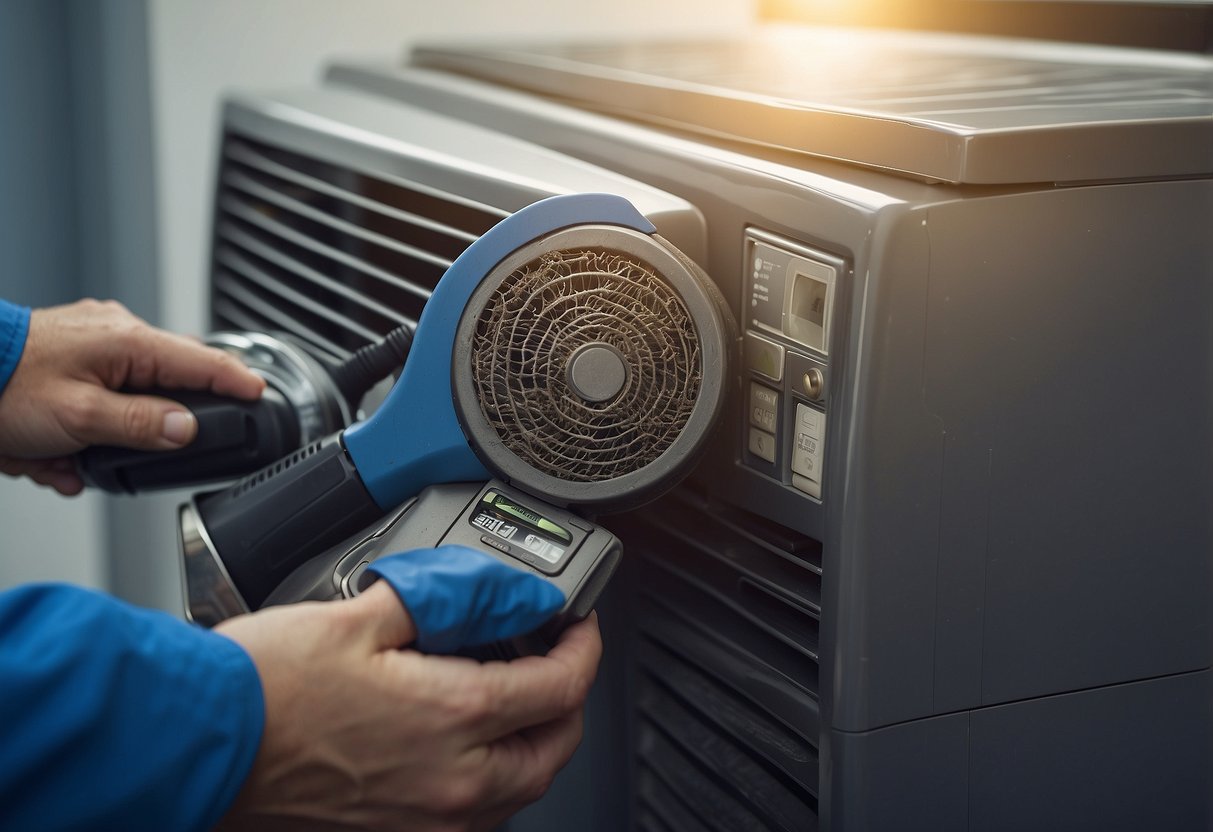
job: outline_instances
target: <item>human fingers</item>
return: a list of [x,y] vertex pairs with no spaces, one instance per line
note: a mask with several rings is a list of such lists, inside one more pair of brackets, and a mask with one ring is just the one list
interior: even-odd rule
[[557,774],[571,759],[582,739],[584,722],[584,709],[579,707],[574,712],[550,722],[524,729],[500,739],[489,745],[485,766],[485,775],[488,780],[485,802],[494,809],[511,814],[543,797]]
[[69,458],[44,459],[34,460],[0,457],[0,472],[13,477],[26,476],[38,484],[50,487],[65,496],[74,496],[83,490],[84,485],[76,470],[74,463]]
[[113,348],[116,352],[112,357],[119,368],[125,369],[118,384],[138,388],[157,386],[173,389],[211,390],[217,394],[252,400],[259,398],[265,387],[265,381],[230,353],[203,344],[194,339],[145,325],[133,328],[126,342],[117,342]]
[[410,614],[397,595],[386,582],[376,582],[355,598],[340,603],[346,611],[356,619],[354,631],[371,652],[399,648],[412,643],[416,638],[416,628]]
[[449,544],[440,547],[415,549],[378,559],[367,569],[388,583],[408,608],[417,628],[417,647],[426,653],[452,653],[462,648],[506,639],[532,631],[551,618],[565,602],[565,596],[554,584],[532,573],[508,565],[484,552],[466,546]]
[[483,665],[483,682],[494,707],[475,727],[471,737],[477,742],[490,742],[525,728],[561,719],[581,708],[595,677],[603,649],[595,612],[588,618],[567,628],[547,655],[525,657],[508,662],[494,662]]
[[197,418],[179,402],[159,397],[121,393],[83,382],[75,382],[63,397],[58,416],[63,428],[75,443],[82,447],[90,445],[115,445],[146,450],[172,450],[190,443],[197,434]]

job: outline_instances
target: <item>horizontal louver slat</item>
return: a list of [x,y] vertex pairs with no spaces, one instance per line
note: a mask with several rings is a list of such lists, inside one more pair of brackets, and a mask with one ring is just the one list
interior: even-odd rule
[[820,611],[820,572],[756,543],[753,538],[740,535],[713,515],[698,511],[676,500],[664,501],[660,515],[652,520],[665,532],[699,551],[713,561],[719,561],[726,568],[742,572],[752,580],[787,598],[791,602],[807,608],[815,617]]
[[648,720],[647,724],[655,727],[725,788],[733,792],[753,814],[762,818],[765,824],[775,829],[797,832],[816,816],[816,800],[774,774],[754,757],[724,734],[704,722],[655,685],[644,685],[641,694],[640,711]]
[[795,733],[771,719],[759,709],[721,686],[670,652],[651,644],[641,643],[639,661],[648,674],[686,708],[718,730],[758,753],[771,766],[775,767],[811,793],[817,793],[818,757],[816,749]]
[[[457,194],[441,191],[381,170],[371,173],[346,165],[333,164],[277,146],[260,143],[244,137],[229,136],[227,148],[240,147],[249,149],[272,161],[383,205],[410,214],[419,215],[479,237],[497,222],[507,216],[509,212]],[[232,155],[225,149],[225,156]]]
[[[293,252],[298,260],[300,253],[311,257],[322,270],[328,269],[347,273],[351,270],[364,278],[370,278],[370,282],[359,284],[362,291],[377,293],[400,293],[404,296],[399,298],[419,308],[429,297],[433,290],[410,280],[406,280],[364,259],[322,242],[316,237],[295,229],[230,195],[225,195],[220,201],[220,208],[227,214],[237,218],[272,236],[265,239],[277,238],[276,244],[284,250]],[[428,264],[420,264],[430,272],[435,284],[441,276],[441,271]],[[225,227],[221,222],[220,231]],[[381,284],[375,288],[374,282]]]
[[[787,651],[816,663],[818,659],[816,630],[806,622],[814,622],[809,616],[802,614],[795,630],[787,632],[774,624],[768,607],[754,603],[752,598],[728,587],[713,584],[702,579],[700,568],[702,564],[696,563],[675,550],[676,542],[662,537],[653,530],[654,540],[667,544],[665,550],[655,549],[660,555],[650,558],[652,569],[652,586],[662,586],[661,601],[687,618],[700,623],[708,630],[742,634],[747,647],[751,645],[759,653],[783,653]],[[728,620],[731,630],[711,623],[718,618],[722,622]]]
[[809,725],[800,725],[796,728],[777,722],[763,708],[739,695],[670,650],[651,642],[642,642],[639,646],[639,662],[649,673],[687,707],[747,745],[808,790],[815,793],[818,786],[818,749],[801,735]]
[[343,358],[351,354],[352,350],[336,343],[317,332],[315,328],[307,325],[297,316],[281,309],[274,302],[263,297],[229,273],[221,272],[216,275],[214,283],[217,295],[248,310],[262,319],[269,325],[263,328],[267,331],[279,330],[298,337],[307,343],[312,344],[333,355]]
[[644,636],[672,653],[697,666],[701,671],[746,697],[807,741],[816,744],[819,732],[819,712],[817,700],[808,685],[814,678],[807,665],[795,666],[792,671],[801,671],[799,679],[788,678],[778,669],[763,662],[761,658],[718,635],[698,629],[656,603],[644,606]]
[[376,337],[375,331],[319,302],[308,297],[272,277],[249,260],[228,250],[220,249],[216,259],[220,264],[228,269],[230,274],[242,277],[296,309],[296,312],[306,312],[334,327],[353,334],[357,337],[369,341]]
[[[311,289],[328,300],[359,307],[365,313],[383,319],[379,324],[393,327],[403,323],[416,324],[414,320],[379,301],[326,276],[269,245],[235,224],[222,223],[219,230],[220,239],[230,243],[277,267],[284,283],[294,283]],[[221,246],[216,254],[217,258],[229,252]]]
[[335,199],[399,222],[398,229],[406,229],[410,226],[437,235],[431,240],[440,241],[442,237],[451,238],[444,243],[439,242],[433,249],[438,253],[443,253],[452,260],[477,238],[476,234],[435,221],[431,218],[418,214],[401,211],[274,162],[245,145],[236,143],[228,150],[228,157],[257,172]]
[[678,829],[815,830],[820,776],[818,687],[821,602],[821,551],[819,542],[713,501],[683,487],[649,507],[611,519],[611,527],[622,538],[635,574],[634,641],[637,777],[637,811]]
[[453,261],[486,230],[509,214],[504,210],[411,182],[385,171],[377,173],[327,161],[231,133],[225,139],[217,198],[213,274],[213,313],[216,324],[292,334],[324,361],[339,360],[400,324],[415,325],[436,284]]
[[724,788],[716,778],[702,768],[678,746],[671,742],[658,727],[646,721],[642,724],[639,751],[640,762],[671,791],[680,795],[699,821],[714,832],[734,832],[753,830],[757,832],[769,832],[770,828],[750,807],[747,799],[735,797],[731,790]]
[[684,505],[726,528],[730,532],[764,548],[778,556],[792,561],[795,565],[807,568],[817,574],[821,574],[821,555],[822,547],[820,541],[786,528],[764,517],[706,498],[687,488],[682,488],[669,495],[670,500]]
[[642,771],[637,788],[638,796],[642,809],[647,809],[669,827],[680,832],[710,832],[709,827],[697,818],[689,808],[659,779],[647,771]]
[[257,182],[245,174],[233,170],[224,174],[222,181],[233,189],[288,211],[298,216],[327,227],[334,231],[395,252],[405,257],[413,258],[445,270],[452,261],[418,248],[400,243],[386,236],[368,231],[359,226],[311,207]]

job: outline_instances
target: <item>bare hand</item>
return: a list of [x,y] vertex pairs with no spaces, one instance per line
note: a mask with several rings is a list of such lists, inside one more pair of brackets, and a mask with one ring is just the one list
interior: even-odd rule
[[207,390],[246,399],[258,398],[265,382],[233,356],[190,339],[153,328],[113,301],[84,300],[70,305],[33,310],[23,355],[0,398],[0,472],[15,476],[25,475],[66,495],[78,493],[83,486],[68,455],[92,444],[109,444],[149,450],[170,450],[189,444],[197,433],[196,419],[186,408],[168,399],[114,392],[120,387],[156,387]]
[[216,630],[240,643],[250,653],[262,677],[267,721],[258,757],[240,796],[221,826],[226,829],[488,830],[542,794],[580,742],[584,701],[595,675],[602,648],[595,616],[568,629],[548,656],[487,663],[396,649],[416,637],[412,621],[387,583],[380,581],[354,600],[272,608],[224,622]]

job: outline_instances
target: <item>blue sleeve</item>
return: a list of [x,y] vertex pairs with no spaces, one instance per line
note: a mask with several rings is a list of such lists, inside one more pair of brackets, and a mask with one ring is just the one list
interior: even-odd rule
[[0,299],[0,393],[1,395],[21,357],[28,332],[30,308],[15,305]]
[[32,832],[70,829],[175,830],[204,832],[213,826],[236,798],[257,753],[264,721],[264,705],[259,677],[250,658],[235,642],[159,612],[138,609],[103,594],[64,585],[42,584],[0,593],[0,826]]

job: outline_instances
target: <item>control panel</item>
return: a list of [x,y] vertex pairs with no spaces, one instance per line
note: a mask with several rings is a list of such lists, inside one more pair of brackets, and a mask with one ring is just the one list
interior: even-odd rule
[[835,294],[846,264],[839,258],[754,227],[745,231],[746,315],[743,350],[747,389],[743,447],[745,464],[811,497],[823,500],[823,469],[828,407],[829,358]]

